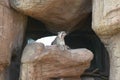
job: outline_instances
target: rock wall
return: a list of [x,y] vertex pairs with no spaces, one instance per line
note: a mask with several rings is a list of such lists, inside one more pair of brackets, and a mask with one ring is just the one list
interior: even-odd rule
[[[19,13],[13,10],[9,5],[9,0],[0,0],[0,74],[2,75],[4,74],[1,74],[5,72],[3,70],[7,69],[5,68],[8,67],[11,62],[10,63],[11,59],[12,53],[14,53],[15,50],[19,50],[17,51],[21,50],[23,39],[25,29],[27,18]],[[1,76],[0,80],[4,80]]]
[[119,34],[120,30],[120,0],[93,0],[93,20],[92,25],[93,23],[92,27],[93,29],[100,38],[106,47],[109,53],[110,61],[110,80],[119,80],[120,78],[120,51],[120,32]]
[[[61,30],[66,30],[66,28],[69,32],[71,29],[74,30],[76,26],[74,25],[76,25],[86,18],[91,11],[91,6],[90,2],[91,0],[70,0],[65,2],[65,0],[59,0],[61,1],[54,0],[48,1],[50,0],[36,0],[34,3],[34,0],[32,2],[28,0],[18,0],[20,1],[14,0],[10,0],[13,7],[17,10],[25,14],[33,17],[45,23],[49,29],[50,30],[54,32]],[[120,15],[120,0],[93,0],[93,10],[92,27],[93,29],[102,41],[106,47],[109,53],[110,61],[110,80],[119,80],[120,78],[119,76],[120,72],[120,51],[119,47],[120,43],[119,39],[120,39]],[[21,49],[25,27],[26,21],[26,17],[15,11],[9,6],[9,1],[7,0],[1,0],[0,5],[0,46],[1,44],[0,53],[0,70],[1,74],[0,76],[0,80],[4,80],[4,75],[5,71],[4,71],[6,67],[10,64],[11,55],[14,54],[15,51],[19,51],[18,49],[22,50]],[[39,3],[42,5],[37,5]],[[52,6],[53,3],[57,3],[53,5]],[[60,7],[63,6],[62,8]]]

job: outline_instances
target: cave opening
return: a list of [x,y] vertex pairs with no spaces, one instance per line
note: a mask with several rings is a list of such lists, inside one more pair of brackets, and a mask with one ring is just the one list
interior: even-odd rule
[[[103,44],[93,30],[92,31],[91,24],[92,18],[91,14],[85,19],[87,20],[83,20],[82,25],[80,22],[80,26],[85,26],[81,28],[79,28],[77,29],[72,32],[65,37],[65,41],[68,46],[72,49],[82,48],[86,48],[90,50],[94,53],[94,59],[92,60],[90,68],[87,71],[86,69],[86,73],[89,73],[87,74],[83,74],[83,78],[85,75],[85,77],[87,76],[95,78],[93,79],[96,80],[101,80],[105,79],[108,80],[109,74],[109,57],[108,53]],[[47,36],[55,35],[57,35],[53,33],[48,30],[43,23],[30,17],[28,19],[28,23],[26,33],[26,43],[27,41],[27,40],[31,38],[32,39],[36,40],[36,39]],[[79,25],[79,24],[77,25],[78,27]]]

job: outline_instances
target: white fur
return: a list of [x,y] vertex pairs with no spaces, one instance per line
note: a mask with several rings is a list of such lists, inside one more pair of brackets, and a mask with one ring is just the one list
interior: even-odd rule
[[38,39],[34,42],[41,43],[42,43],[46,46],[50,46],[57,36],[50,36],[46,37],[43,37],[39,39]]

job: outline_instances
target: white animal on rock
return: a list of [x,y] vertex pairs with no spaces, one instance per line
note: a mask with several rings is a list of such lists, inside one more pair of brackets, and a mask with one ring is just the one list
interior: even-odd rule
[[55,40],[57,36],[50,36],[46,37],[43,37],[39,39],[38,39],[34,42],[41,43],[42,43],[46,46],[50,46],[54,40]]

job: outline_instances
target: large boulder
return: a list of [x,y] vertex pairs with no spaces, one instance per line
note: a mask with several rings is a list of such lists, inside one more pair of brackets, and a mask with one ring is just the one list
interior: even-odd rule
[[[46,24],[47,28],[51,31],[54,32],[62,30],[71,31],[77,28],[76,27],[77,24],[88,16],[91,11],[91,5],[92,1],[90,0],[10,0],[11,6],[22,13],[23,13],[30,16],[35,18],[41,21]],[[77,27],[81,27],[79,26],[77,26]]]
[[86,49],[78,49],[64,50],[66,51],[61,50],[56,46],[55,45],[49,46],[44,46],[43,44],[39,43],[31,43],[33,44],[28,44],[25,48],[23,52],[22,58],[21,63],[22,61],[21,69],[21,73],[20,80],[50,80],[52,78],[66,78],[67,76],[68,80],[73,80],[69,78],[78,78],[75,80],[79,80],[78,79],[83,72],[88,68],[89,68],[91,60],[93,59],[93,55],[92,52]]

